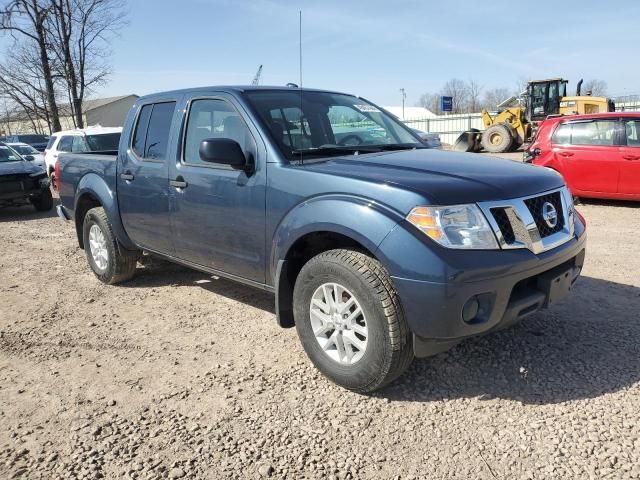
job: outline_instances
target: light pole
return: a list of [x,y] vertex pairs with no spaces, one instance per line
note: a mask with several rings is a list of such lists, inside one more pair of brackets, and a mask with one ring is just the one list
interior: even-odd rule
[[400,91],[402,95],[402,118],[404,121],[405,115],[405,105],[406,93],[405,88],[400,88]]

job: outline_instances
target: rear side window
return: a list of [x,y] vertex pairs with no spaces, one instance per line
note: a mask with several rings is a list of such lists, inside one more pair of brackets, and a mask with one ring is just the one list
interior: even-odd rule
[[90,135],[86,136],[86,141],[91,152],[92,151],[109,151],[118,150],[119,142],[121,134],[119,133],[111,133],[107,134]]
[[152,104],[143,106],[139,115],[134,135],[132,147],[135,153],[141,158],[156,161],[165,159],[171,123],[175,109],[176,102],[165,102],[163,103]]
[[47,150],[52,148],[54,144],[58,137],[54,136],[51,136],[48,141],[46,148]]
[[58,144],[57,150],[63,152],[71,152],[72,150],[73,138],[72,136],[63,136]]
[[142,107],[139,115],[134,135],[132,147],[133,150],[139,157],[144,158],[144,151],[147,129],[153,105],[146,105]]
[[72,152],[75,153],[81,153],[86,151],[84,140],[81,136],[75,136],[73,137],[72,146]]
[[552,143],[557,144],[586,145],[611,146],[615,145],[616,130],[617,120],[597,120],[593,121],[577,122],[560,125],[556,130],[552,138]]
[[625,128],[626,142],[627,146],[634,147],[640,147],[640,120],[631,120],[624,122],[626,123]]

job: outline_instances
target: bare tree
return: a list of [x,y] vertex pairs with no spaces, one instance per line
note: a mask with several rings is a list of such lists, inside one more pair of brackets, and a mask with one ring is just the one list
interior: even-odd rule
[[589,94],[595,96],[601,96],[606,97],[607,95],[608,87],[607,82],[602,80],[596,79],[592,79],[584,82],[582,86],[582,90],[583,94]]
[[75,125],[79,128],[84,128],[83,104],[87,94],[92,88],[105,82],[110,70],[106,60],[110,53],[109,46],[110,41],[124,25],[124,4],[122,0],[50,0],[54,14],[48,17],[48,27],[53,45],[52,49],[57,58],[61,75],[65,80]]
[[0,31],[9,32],[15,40],[19,38],[28,43],[32,43],[36,48],[38,54],[45,88],[47,105],[50,116],[50,128],[54,131],[61,130],[59,111],[56,99],[52,63],[48,52],[49,42],[46,25],[51,12],[51,6],[46,0],[11,0],[0,13]]
[[482,104],[482,108],[488,110],[496,110],[498,105],[514,95],[509,89],[505,88],[494,88],[485,92],[483,97]]
[[468,98],[467,103],[465,110],[470,113],[474,113],[481,110],[481,95],[483,88],[476,80],[470,79],[467,83],[467,94]]
[[468,107],[469,94],[468,87],[465,82],[459,79],[453,78],[446,82],[441,91],[442,96],[452,96],[452,113],[464,113]]
[[47,91],[41,66],[38,61],[39,55],[37,47],[33,42],[23,43],[14,42],[11,48],[11,57],[0,65],[0,94],[9,100],[14,109],[12,116],[27,120],[33,130],[39,133],[43,131],[42,124],[47,125],[47,130],[51,133],[51,122]]
[[435,114],[440,114],[440,94],[425,93],[420,96],[418,103],[417,101],[417,106],[425,108]]

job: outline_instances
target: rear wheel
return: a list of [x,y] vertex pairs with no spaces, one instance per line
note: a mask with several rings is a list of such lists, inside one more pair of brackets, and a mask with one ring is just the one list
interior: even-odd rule
[[99,280],[107,284],[115,284],[128,280],[134,276],[139,252],[125,249],[119,242],[115,236],[105,211],[102,207],[91,208],[86,214],[83,226],[84,247],[89,265]]
[[55,174],[56,173],[52,171],[49,176],[51,188],[52,188],[55,190],[57,190],[57,179]]
[[488,128],[483,132],[481,143],[484,150],[491,153],[502,153],[507,152],[513,147],[514,139],[509,129],[506,125],[498,123]]
[[360,252],[340,249],[324,252],[311,259],[302,269],[296,281],[293,300],[295,321],[298,334],[305,351],[315,366],[326,376],[339,385],[358,392],[371,392],[390,383],[404,372],[414,358],[410,333],[388,274],[379,262]]
[[31,199],[31,202],[37,211],[50,211],[53,207],[53,199],[51,191],[48,187],[42,191],[41,195],[37,197]]

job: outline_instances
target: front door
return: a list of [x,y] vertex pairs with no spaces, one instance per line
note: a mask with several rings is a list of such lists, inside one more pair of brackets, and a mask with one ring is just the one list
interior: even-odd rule
[[[265,223],[266,153],[257,131],[241,114],[242,109],[232,98],[225,96],[192,99],[185,107],[187,115],[180,155],[171,165],[170,177],[171,215],[176,253],[178,258],[222,272],[260,283],[265,283]],[[250,171],[238,170],[225,165],[205,162],[200,159],[199,150],[202,140],[209,138],[229,138],[238,142],[246,156],[256,166]]]
[[626,195],[634,195],[634,198],[640,198],[640,120],[625,120],[625,135],[626,141],[624,145],[620,147],[620,173],[618,189],[618,193]]
[[180,127],[173,125],[176,101],[166,101],[143,105],[138,111],[131,145],[120,150],[117,177],[117,192],[121,217],[125,228],[131,239],[140,247],[166,254],[173,254],[173,245],[171,237],[171,227],[169,218],[168,171],[167,154],[169,150],[170,132]]
[[557,164],[561,166],[560,170],[570,188],[574,194],[599,193],[616,193],[619,173],[618,148],[616,144],[618,120],[581,120],[560,125],[553,136],[553,149]]

